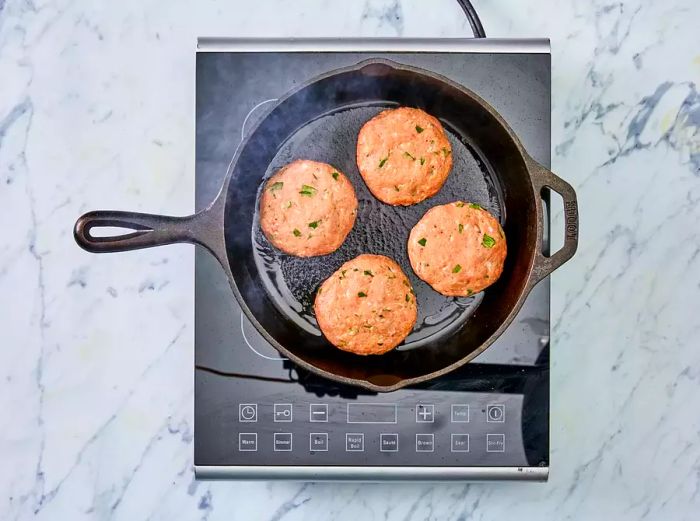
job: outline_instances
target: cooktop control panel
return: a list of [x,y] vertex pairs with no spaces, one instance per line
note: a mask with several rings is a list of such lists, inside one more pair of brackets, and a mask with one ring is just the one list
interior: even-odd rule
[[[231,455],[235,461],[254,463],[262,461],[278,464],[303,464],[318,463],[322,460],[337,462],[345,460],[349,464],[424,464],[428,461],[444,465],[454,464],[513,463],[515,454],[523,449],[518,430],[506,434],[506,407],[511,405],[512,423],[519,424],[520,414],[515,400],[503,396],[500,402],[487,403],[492,396],[471,396],[470,403],[454,403],[446,404],[422,403],[410,404],[382,402],[364,402],[330,403],[322,401],[307,404],[276,403],[272,404],[242,403],[238,404],[238,430],[232,437]],[[522,465],[528,464],[523,455]]]
[[[337,389],[342,396],[329,392],[315,393],[314,376],[305,384],[277,381],[242,381],[202,372],[196,382],[195,393],[198,400],[195,433],[197,465],[255,465],[434,466],[535,466],[546,463],[546,410],[541,404],[547,403],[545,373],[530,378],[543,384],[502,393],[428,389],[404,389],[383,395],[373,393],[341,394],[351,389]],[[206,401],[198,399],[203,392],[210,398]]]
[[504,395],[475,393],[459,394],[440,392],[419,395],[409,391],[381,398],[363,397],[350,401],[318,398],[306,403],[291,403],[281,394],[274,401],[245,400],[216,413],[220,422],[225,415],[230,428],[228,435],[221,439],[206,441],[217,445],[219,457],[217,464],[244,465],[390,465],[478,466],[529,465],[522,438],[521,416],[523,395]]

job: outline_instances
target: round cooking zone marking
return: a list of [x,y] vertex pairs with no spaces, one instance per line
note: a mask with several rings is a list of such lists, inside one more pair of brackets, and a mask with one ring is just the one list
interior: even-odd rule
[[[243,313],[240,314],[240,323],[241,333],[244,340],[249,349],[258,356],[265,359],[276,361],[288,359],[284,357],[266,341],[262,340],[258,346],[258,348],[254,347],[253,344],[246,333],[246,324],[253,327],[245,317]],[[263,350],[271,352],[273,356],[261,353]],[[261,339],[263,339],[256,330],[253,334],[254,335]]]

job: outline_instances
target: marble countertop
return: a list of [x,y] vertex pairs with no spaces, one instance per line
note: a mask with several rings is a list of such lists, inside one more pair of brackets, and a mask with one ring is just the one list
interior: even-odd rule
[[343,2],[339,0],[257,1],[195,0],[99,2],[56,0],[0,0],[0,276],[0,456],[0,519],[105,519],[426,520],[557,519],[696,519],[700,506],[700,418],[696,404],[700,390],[700,75],[699,4],[696,0],[564,1],[475,1],[488,35],[502,37],[551,37],[553,54],[553,169],[576,186],[582,214],[579,254],[552,277],[552,472],[548,484],[334,484],[195,482],[192,469],[193,393],[193,248],[182,245],[116,255],[92,256],[75,247],[71,229],[76,216],[93,208],[116,208],[181,215],[193,211],[194,163],[194,47],[197,35],[264,36],[464,36],[470,30],[455,1],[383,0]]

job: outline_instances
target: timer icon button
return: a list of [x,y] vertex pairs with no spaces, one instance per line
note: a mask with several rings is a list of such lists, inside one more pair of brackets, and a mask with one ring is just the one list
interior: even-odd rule
[[239,422],[257,422],[257,404],[250,404],[240,403],[239,406]]

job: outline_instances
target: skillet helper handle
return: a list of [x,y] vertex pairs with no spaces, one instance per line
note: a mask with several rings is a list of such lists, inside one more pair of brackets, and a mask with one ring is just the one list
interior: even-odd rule
[[[562,197],[565,221],[565,234],[563,246],[556,252],[546,257],[542,252],[542,238],[536,252],[535,265],[533,269],[533,284],[538,282],[550,274],[573,256],[578,248],[579,222],[578,206],[576,194],[571,185],[534,160],[530,159],[529,166],[537,193],[541,194],[542,189],[546,187],[556,192]],[[538,203],[542,210],[543,219],[546,218],[541,198],[538,197]]]
[[[198,214],[184,217],[176,217],[121,211],[91,211],[81,216],[76,222],[74,229],[74,237],[79,246],[88,252],[99,253],[118,252],[146,248],[168,244],[184,242],[188,243],[199,242],[195,233],[197,226]],[[95,236],[91,232],[94,228],[117,227],[132,231],[110,236]]]

